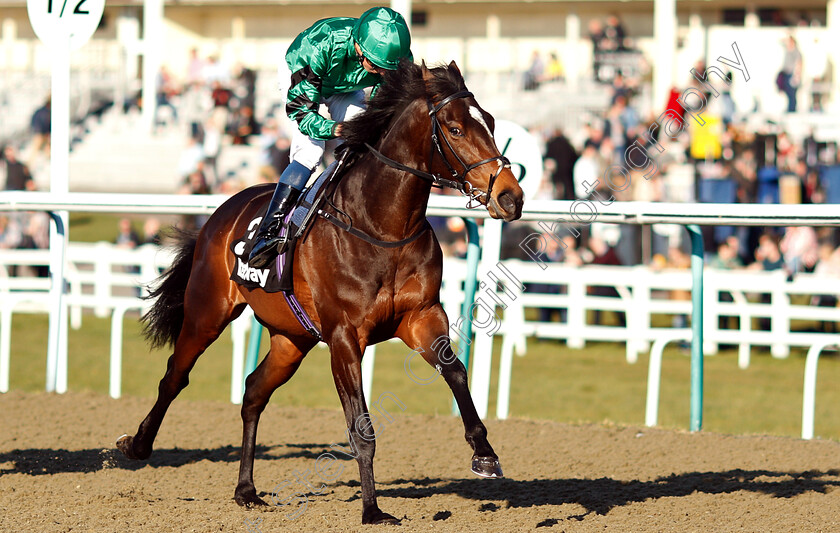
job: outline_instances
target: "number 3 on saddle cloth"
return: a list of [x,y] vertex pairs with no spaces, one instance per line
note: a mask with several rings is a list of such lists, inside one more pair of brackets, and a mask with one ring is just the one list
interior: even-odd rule
[[301,323],[312,335],[320,340],[320,334],[293,294],[292,263],[297,242],[300,237],[305,234],[314,217],[318,212],[318,207],[323,200],[328,186],[337,174],[343,158],[332,163],[302,195],[296,206],[287,216],[281,235],[292,235],[284,253],[277,256],[268,268],[262,269],[253,268],[248,265],[248,257],[255,240],[261,217],[255,218],[249,223],[246,235],[242,238],[233,242],[230,248],[236,259],[235,267],[230,277],[231,280],[247,288],[260,288],[269,293],[283,292],[290,307]]

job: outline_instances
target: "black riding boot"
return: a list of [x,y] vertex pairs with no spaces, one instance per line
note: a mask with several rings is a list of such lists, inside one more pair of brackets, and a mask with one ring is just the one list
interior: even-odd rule
[[300,191],[287,184],[278,182],[274,193],[271,199],[258,231],[257,238],[249,255],[248,264],[254,268],[265,268],[276,255],[282,253],[286,243],[286,237],[281,237],[280,232],[285,218],[295,204]]

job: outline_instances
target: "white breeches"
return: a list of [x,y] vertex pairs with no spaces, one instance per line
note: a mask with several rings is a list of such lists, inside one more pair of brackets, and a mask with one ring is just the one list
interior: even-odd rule
[[[297,129],[293,136],[290,151],[291,160],[296,161],[313,171],[321,161],[325,148],[325,141],[311,138]],[[365,110],[364,91],[360,90],[354,92],[337,94],[324,99],[323,102],[326,106],[332,119],[338,122],[343,122],[348,120]]]

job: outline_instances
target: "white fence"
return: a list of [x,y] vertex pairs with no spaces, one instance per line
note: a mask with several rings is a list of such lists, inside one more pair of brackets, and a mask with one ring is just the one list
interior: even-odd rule
[[[615,202],[595,208],[598,222],[626,224],[679,224],[769,226],[840,226],[840,218],[835,205],[802,205],[708,204],[641,202]],[[147,214],[211,214],[227,198],[222,195],[178,195],[16,192],[0,192],[0,211],[72,211]],[[426,214],[431,216],[483,218],[483,249],[478,267],[480,276],[489,276],[494,268],[500,268],[501,221],[488,219],[487,211],[466,209],[460,197],[432,195]],[[63,392],[66,388],[66,319],[61,318],[67,303],[59,286],[53,284],[50,289],[52,300],[49,338],[47,379],[48,389]],[[471,363],[471,392],[479,415],[485,417],[488,411],[493,341],[492,335],[477,334],[475,338]],[[522,219],[537,222],[548,232],[556,223],[562,225],[575,213],[578,202],[530,200]],[[507,349],[500,365],[498,416],[505,417],[512,362],[512,346],[524,338],[520,332],[508,333],[504,339]],[[836,335],[812,345],[806,370],[804,410],[813,407],[814,383],[816,379],[816,362],[822,348],[839,343]],[[241,365],[244,340],[235,333],[248,327],[235,325],[232,401],[241,399]],[[700,351],[692,349],[692,410],[697,402],[702,409],[701,394],[695,397],[694,390],[702,390],[702,360]],[[64,262],[63,239],[59,240],[50,263],[52,271],[61,274]],[[362,371],[367,388],[372,376],[373,357],[365,359]],[[777,326],[775,335],[746,342],[759,344],[781,338],[784,332]],[[495,300],[501,296],[494,283],[484,290],[489,298]],[[630,340],[637,351],[646,338],[636,333]],[[785,352],[784,342],[769,343],[777,354]],[[120,379],[114,369],[117,365],[115,361],[112,365],[112,392]],[[0,375],[4,370],[8,376],[8,356],[0,361]],[[740,312],[751,312],[747,302],[737,302]],[[459,316],[450,302],[448,309],[451,317]],[[815,284],[816,293],[824,293],[824,284]],[[488,316],[496,313],[496,305],[486,310]],[[662,338],[653,347],[664,347]],[[783,298],[776,298],[776,305],[782,305]],[[600,301],[599,306],[616,304]],[[803,438],[808,434],[803,423]],[[698,280],[702,278],[701,270],[697,270]],[[802,420],[814,419],[812,413]],[[670,334],[672,340],[680,331]],[[656,355],[652,349],[651,362]],[[789,317],[800,316],[789,312]]]
[[[508,294],[503,319],[498,321],[498,327],[478,328],[478,336],[491,331],[503,337],[497,417],[507,417],[512,354],[525,355],[527,336],[561,339],[571,348],[582,348],[587,342],[610,341],[625,342],[627,361],[634,364],[640,351],[648,350],[651,343],[691,338],[687,321],[682,328],[673,329],[669,316],[691,316],[691,301],[671,298],[672,292],[691,290],[690,270],[653,270],[647,267],[586,266],[576,267],[549,263],[544,271],[537,263],[510,260],[503,263],[515,280],[499,278],[506,285],[499,295]],[[727,271],[707,269],[705,277],[704,330],[706,353],[715,353],[718,343],[738,345],[740,368],[747,368],[752,346],[770,346],[775,357],[785,357],[793,346],[830,345],[838,341],[838,335],[791,330],[791,321],[840,322],[840,308],[811,306],[810,295],[840,295],[840,281],[802,273],[789,282],[783,272]],[[148,303],[141,299],[142,285],[156,278],[172,259],[170,251],[149,244],[130,251],[108,243],[70,243],[67,249],[67,298],[71,326],[76,329],[82,326],[84,311],[111,318],[111,364],[109,393],[116,398],[121,393],[122,327],[127,310],[143,311]],[[48,312],[50,305],[50,279],[31,275],[9,276],[10,265],[38,266],[49,264],[48,250],[4,250],[0,257],[0,392],[8,391],[12,314],[24,312]],[[467,270],[464,260],[446,258],[441,299],[451,320],[459,316],[463,298],[462,284]],[[244,355],[251,314],[246,312],[232,326],[233,341],[231,400],[237,403],[241,397]],[[661,357],[661,349],[652,351],[651,368],[657,378],[649,383],[646,422],[655,424],[659,382],[654,357]],[[587,320],[592,311],[623,313],[627,327],[595,324]],[[564,310],[564,320],[540,321],[538,309]],[[618,293],[616,298],[588,294],[591,287],[611,287]],[[738,329],[720,329],[718,317],[738,317]],[[813,432],[813,398],[810,411],[803,413],[803,436],[807,423]],[[373,356],[367,358],[366,388],[371,387]],[[770,328],[766,332],[754,327],[761,318],[769,320]],[[816,355],[809,355],[809,364],[816,376]],[[536,283],[544,290],[551,286],[551,292],[532,291]],[[732,301],[722,301],[718,294],[729,294]],[[805,407],[812,398],[806,389]],[[531,288],[521,291],[520,283]]]

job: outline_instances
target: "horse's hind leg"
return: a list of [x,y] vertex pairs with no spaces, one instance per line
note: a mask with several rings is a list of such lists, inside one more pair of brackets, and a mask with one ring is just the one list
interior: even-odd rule
[[257,496],[253,478],[253,470],[257,428],[260,416],[267,404],[272,393],[291,378],[299,367],[303,358],[317,342],[310,338],[293,340],[278,334],[271,336],[271,345],[268,355],[256,369],[246,378],[246,387],[241,410],[243,425],[243,435],[239,476],[234,498],[238,504],[248,506],[267,504]]
[[[139,426],[137,433],[133,436],[124,435],[117,442],[117,447],[130,459],[145,459],[150,456],[154,441],[167,410],[176,397],[189,383],[188,375],[198,358],[211,343],[215,341],[230,321],[236,318],[244,310],[245,304],[236,304],[226,295],[208,296],[207,287],[213,286],[213,280],[192,274],[185,298],[183,326],[174,347],[174,352],[168,359],[166,372],[159,384],[157,400],[149,413]],[[225,286],[226,279],[216,286]]]
[[452,391],[458,405],[465,428],[465,438],[474,451],[471,468],[472,472],[479,476],[495,478],[503,476],[498,458],[487,439],[487,430],[478,415],[468,388],[467,374],[464,366],[452,351],[447,337],[448,323],[445,313],[439,304],[431,309],[414,313],[402,322],[397,335],[411,348],[419,351],[425,360],[439,371]]

